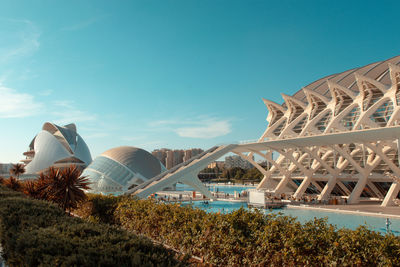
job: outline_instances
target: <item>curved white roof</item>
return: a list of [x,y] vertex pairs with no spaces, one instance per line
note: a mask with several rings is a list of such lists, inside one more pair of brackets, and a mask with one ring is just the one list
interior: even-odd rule
[[80,135],[76,132],[76,128],[75,124],[71,124],[64,126],[60,126],[47,122],[42,126],[42,131],[38,133],[32,141],[29,146],[34,157],[24,161],[30,162],[25,167],[27,173],[32,174],[40,172],[57,163],[61,162],[65,165],[72,164],[79,162],[83,162],[83,166],[87,166],[92,161],[90,152],[86,144]]
[[[387,85],[391,85],[390,74],[388,63],[396,65],[400,65],[400,55],[386,60],[381,61],[369,64],[365,66],[360,67],[348,70],[341,73],[334,74],[327,76],[315,81],[304,87],[304,89],[314,91],[326,97],[330,98],[330,94],[328,85],[327,81],[333,82],[358,93],[359,92],[354,74],[356,73],[380,82]],[[306,97],[302,88],[292,96],[306,103]]]
[[151,178],[161,173],[161,168],[160,161],[148,152],[142,149],[134,147],[128,146],[121,146],[108,150],[100,155],[107,157],[116,161],[125,166],[134,172],[137,172],[147,178]]

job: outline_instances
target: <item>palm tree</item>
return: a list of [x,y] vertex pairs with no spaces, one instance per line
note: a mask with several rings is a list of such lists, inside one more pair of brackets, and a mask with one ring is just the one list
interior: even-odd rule
[[90,184],[87,178],[81,175],[81,172],[76,166],[72,165],[71,166],[62,170],[52,167],[45,173],[40,174],[39,178],[37,181],[37,188],[40,193],[41,198],[49,200],[58,204],[62,208],[69,211],[72,209],[77,207],[77,204],[85,200],[86,196],[84,190],[90,189],[89,184]]
[[19,177],[19,175],[25,173],[25,168],[23,164],[17,163],[18,164],[13,164],[11,169],[10,170],[10,174],[17,176],[17,180]]

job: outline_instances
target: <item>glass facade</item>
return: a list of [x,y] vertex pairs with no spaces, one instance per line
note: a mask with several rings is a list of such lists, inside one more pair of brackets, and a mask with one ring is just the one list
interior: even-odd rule
[[92,183],[92,191],[109,192],[119,191],[127,189],[127,187],[133,184],[138,184],[143,183],[145,178],[141,175],[129,169],[116,161],[104,156],[99,156],[83,171],[82,175],[88,177]]

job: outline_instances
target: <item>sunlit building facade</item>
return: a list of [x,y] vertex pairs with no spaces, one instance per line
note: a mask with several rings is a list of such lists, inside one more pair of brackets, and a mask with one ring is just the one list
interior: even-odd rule
[[159,159],[167,169],[170,169],[177,165],[182,163],[203,152],[203,150],[198,148],[194,148],[186,150],[180,149],[173,150],[171,149],[161,148],[163,149],[157,149],[153,151],[152,150],[152,155]]
[[[315,141],[320,136],[336,133],[347,133],[362,130],[386,127],[393,127],[400,124],[400,56],[390,59],[325,77],[310,84],[291,96],[282,94],[284,103],[280,104],[264,99],[269,112],[267,120],[268,126],[258,142],[291,139],[315,136]],[[349,203],[357,203],[363,198],[382,200],[385,206],[397,196],[399,187],[393,180],[393,175],[400,177],[397,140],[379,140],[377,135],[377,140],[369,142],[361,142],[355,137],[352,143],[329,145],[320,145],[312,147],[284,148],[262,154],[272,165],[266,173],[258,188],[276,194],[289,193],[300,199],[305,194],[316,194],[320,200],[325,200],[333,196],[342,196],[347,197]],[[279,156],[273,159],[278,151]]]

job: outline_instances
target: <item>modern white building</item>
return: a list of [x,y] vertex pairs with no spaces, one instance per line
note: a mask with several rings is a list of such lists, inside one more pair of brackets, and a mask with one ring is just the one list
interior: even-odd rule
[[[297,147],[275,149],[280,154],[277,159],[271,160],[273,150],[266,151],[262,156],[274,164],[257,188],[278,194],[289,192],[293,193],[295,197],[300,198],[304,193],[317,194],[319,200],[325,200],[332,196],[347,196],[349,203],[356,203],[362,198],[372,198],[382,200],[384,206],[398,195],[398,186],[386,173],[390,173],[400,177],[398,153],[398,137],[383,141],[378,130],[375,138],[364,140],[362,134],[354,134],[350,142],[348,138],[350,133],[372,129],[381,129],[400,125],[400,55],[393,58],[322,78],[306,86],[292,96],[282,94],[285,103],[280,104],[264,99],[269,112],[267,120],[268,126],[258,142],[272,141],[299,140],[304,137],[311,137],[315,145],[306,147],[299,143]],[[332,134],[330,141],[320,142],[322,136],[328,136]],[[341,143],[340,136],[347,137],[346,142]],[[338,132],[345,135],[333,135]]]
[[46,122],[43,126],[41,131],[34,137],[29,146],[28,151],[24,152],[25,159],[20,160],[26,164],[25,169],[27,174],[37,174],[45,170],[51,166],[61,168],[69,166],[72,164],[84,169],[92,161],[90,152],[87,145],[82,138],[77,132],[75,124],[69,124],[62,127],[52,123]]
[[142,183],[166,170],[162,163],[150,153],[142,149],[128,146],[123,146],[121,147],[113,148],[106,151],[94,159],[92,163],[83,171],[82,176],[86,176],[91,182],[91,188],[90,192],[99,193],[106,193],[121,194],[128,190],[128,188],[136,186]]
[[[291,96],[282,94],[285,103],[280,104],[264,99],[265,104],[269,110],[267,128],[258,141],[215,147],[206,151],[190,162],[177,167],[128,192],[143,197],[173,182],[198,183],[194,176],[204,167],[229,152],[234,153],[248,161],[265,176],[256,189],[278,196],[284,193],[300,199],[304,194],[312,194],[319,200],[327,200],[332,197],[345,197],[350,205],[364,199],[380,201],[382,206],[392,205],[400,190],[399,142],[400,134],[400,55],[392,58],[322,78],[308,85]],[[255,154],[269,162],[269,168],[265,169],[252,159]]]

